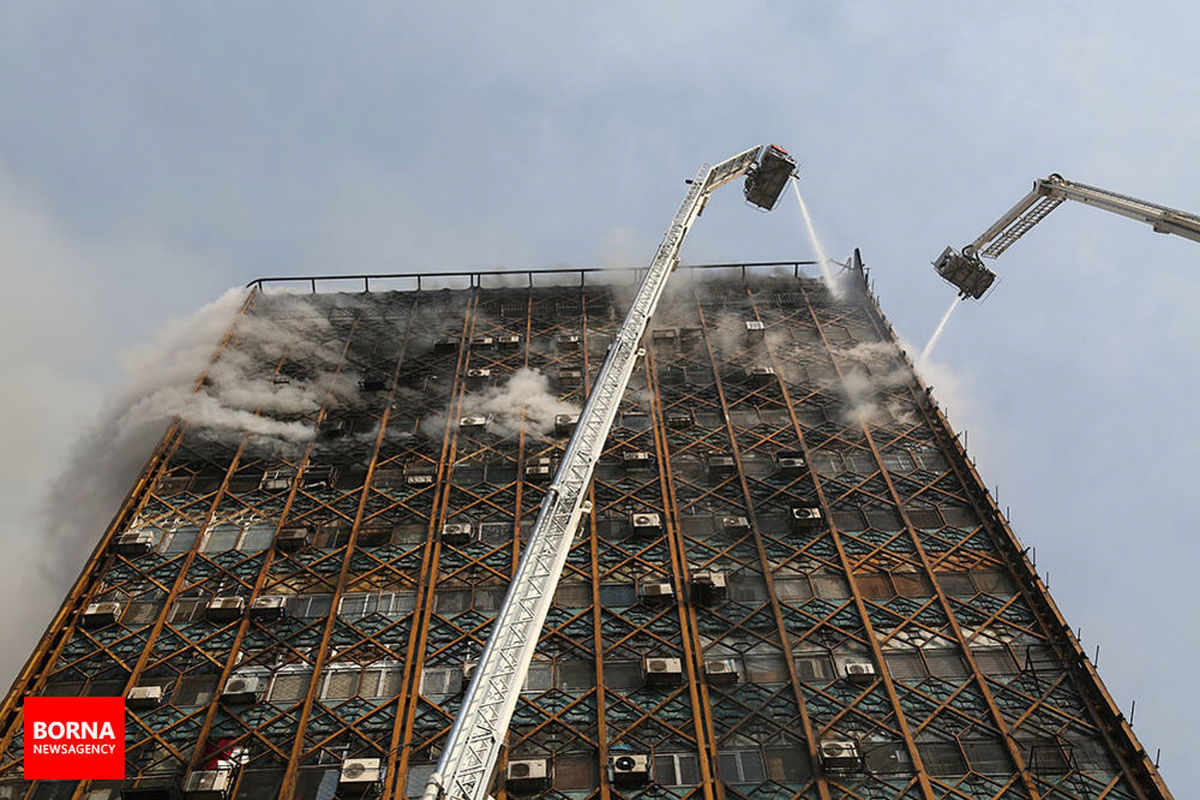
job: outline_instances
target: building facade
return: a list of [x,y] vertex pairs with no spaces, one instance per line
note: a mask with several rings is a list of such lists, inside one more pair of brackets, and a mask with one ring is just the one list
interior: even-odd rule
[[[594,480],[591,512],[574,545],[515,714],[493,792],[499,798],[1029,798],[1138,800],[1171,796],[1104,687],[869,292],[864,274],[848,273],[837,295],[792,264],[680,269],[659,309]],[[6,700],[0,720],[0,798],[244,798],[419,797],[438,755],[579,409],[623,315],[629,288],[608,274],[559,272],[445,277],[455,288],[434,288],[431,276],[364,279],[364,292],[288,294],[258,283],[195,393],[196,404],[168,431]],[[125,782],[29,782],[22,780],[22,698],[34,695],[127,696]]]

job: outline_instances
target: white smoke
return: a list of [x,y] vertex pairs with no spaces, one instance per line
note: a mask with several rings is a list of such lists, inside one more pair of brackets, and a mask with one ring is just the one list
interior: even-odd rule
[[[909,405],[899,399],[884,396],[887,390],[905,385],[910,379],[909,370],[900,359],[900,350],[892,342],[871,342],[858,344],[836,352],[843,376],[840,386],[848,402],[842,420],[848,424],[884,424],[894,419],[909,424],[916,423],[916,417]],[[837,388],[831,384],[823,388]]]
[[[490,418],[489,426],[492,432],[505,436],[515,435],[523,429],[542,435],[548,434],[554,427],[555,417],[562,414],[579,414],[579,406],[560,400],[550,391],[548,377],[536,369],[520,368],[503,385],[491,387],[479,392],[469,393],[462,397],[459,416],[479,415]],[[432,438],[441,438],[448,411],[427,418],[422,424],[421,431]]]

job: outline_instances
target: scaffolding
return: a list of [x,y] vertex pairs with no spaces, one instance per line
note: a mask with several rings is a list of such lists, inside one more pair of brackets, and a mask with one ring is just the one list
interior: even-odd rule
[[[840,297],[794,262],[681,268],[656,315],[589,491],[591,509],[574,543],[518,704],[493,790],[496,797],[597,798],[1170,798],[1169,792],[1107,692],[865,286],[866,274],[849,270]],[[360,292],[323,291],[346,276],[300,280],[312,294],[273,292],[285,278],[258,281],[215,361],[237,362],[243,378],[266,390],[257,434],[232,434],[179,421],[167,432],[5,701],[0,719],[0,798],[233,797],[419,797],[436,763],[573,423],[619,325],[630,288],[611,274],[567,270],[500,274],[352,276]],[[128,699],[126,781],[30,783],[21,779],[21,699],[28,695],[125,695]],[[510,389],[518,376],[540,399],[514,413]],[[270,401],[300,390],[317,401],[300,408]]]

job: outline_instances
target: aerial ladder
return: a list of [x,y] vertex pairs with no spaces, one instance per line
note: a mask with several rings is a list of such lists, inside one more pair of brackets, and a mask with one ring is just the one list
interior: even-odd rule
[[591,511],[585,495],[638,358],[644,352],[639,345],[675,266],[683,240],[714,190],[745,175],[744,197],[752,204],[770,211],[795,169],[795,162],[781,147],[758,145],[712,167],[705,165],[689,183],[689,189],[648,268],[625,319],[617,333],[566,448],[559,467],[543,501],[514,576],[471,680],[439,761],[424,790],[423,800],[485,800],[510,722],[572,542],[584,515]]
[[933,263],[938,274],[958,289],[961,296],[979,299],[993,283],[996,274],[983,264],[981,258],[995,259],[1066,200],[1076,201],[1147,223],[1157,232],[1178,235],[1200,242],[1200,216],[1103,189],[1070,181],[1057,174],[1052,174],[1046,178],[1035,181],[1033,189],[971,243],[963,247],[961,252],[948,246]]

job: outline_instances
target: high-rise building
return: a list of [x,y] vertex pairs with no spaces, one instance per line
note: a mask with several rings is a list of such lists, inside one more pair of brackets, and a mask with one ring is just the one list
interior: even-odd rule
[[[838,295],[791,264],[679,269],[656,316],[591,488],[591,510],[576,539],[513,719],[494,794],[554,798],[1023,798],[1147,800],[1171,796],[1065,621],[857,272],[848,272]],[[169,429],[4,703],[0,724],[0,798],[244,798],[419,797],[437,759],[543,496],[631,293],[613,273],[562,272],[364,278],[363,292],[287,294],[259,282],[179,422]],[[127,697],[125,782],[25,782],[22,773],[22,698],[39,695]]]

